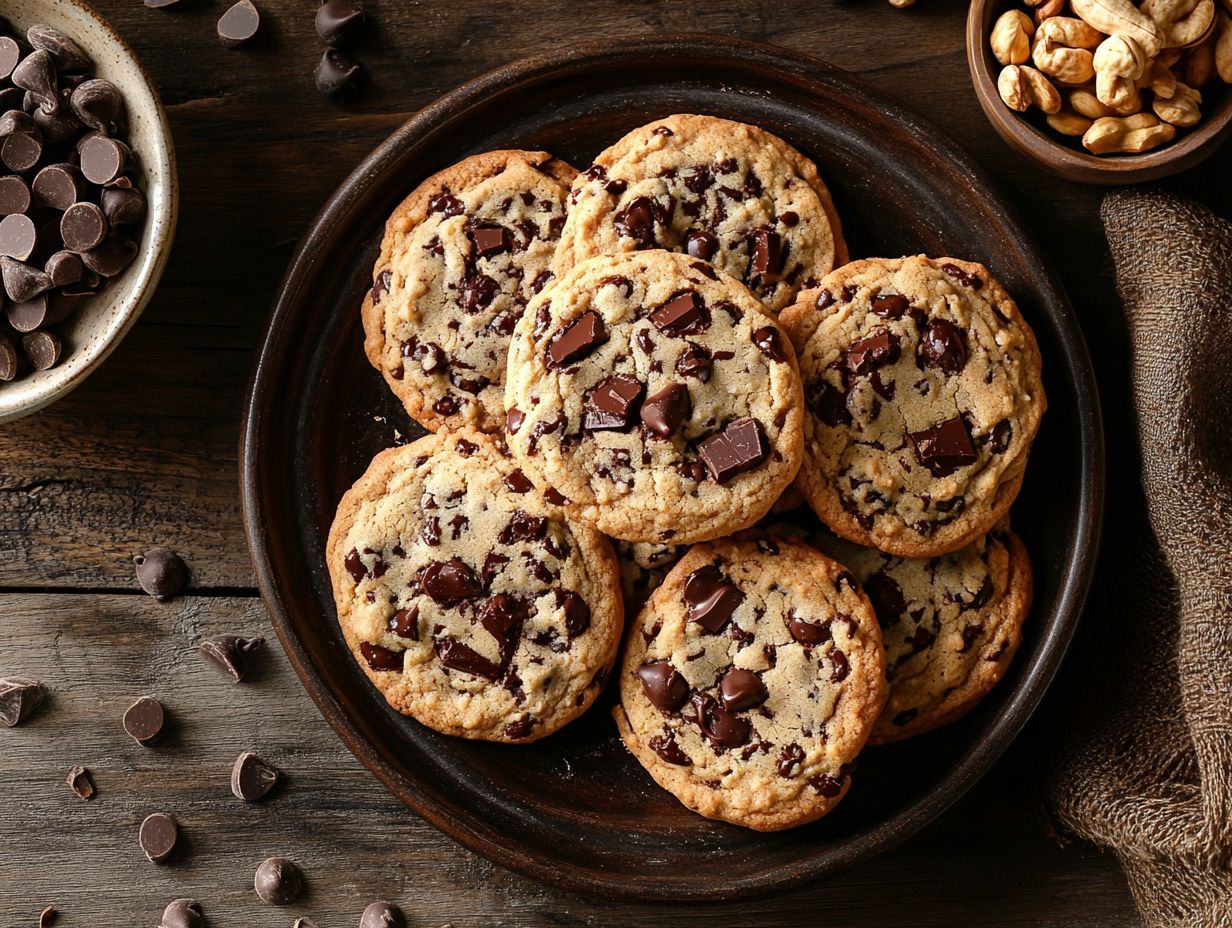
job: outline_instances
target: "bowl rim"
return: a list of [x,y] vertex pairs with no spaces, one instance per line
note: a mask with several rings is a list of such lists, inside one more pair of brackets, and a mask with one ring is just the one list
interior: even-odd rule
[[965,39],[968,65],[974,89],[981,107],[995,131],[1016,150],[1046,169],[1069,179],[1102,184],[1134,183],[1161,178],[1194,166],[1213,154],[1232,133],[1232,84],[1228,86],[1219,106],[1204,113],[1204,121],[1178,138],[1159,148],[1136,154],[1097,155],[1069,147],[1060,137],[1051,135],[1007,107],[1001,99],[996,86],[996,73],[1000,66],[994,59],[988,41],[992,18],[1003,4],[1020,9],[1012,0],[971,0],[966,20]]
[[[306,272],[345,221],[356,192],[373,182],[402,146],[447,124],[469,103],[534,83],[584,57],[595,67],[637,55],[643,60],[670,54],[721,56],[774,68],[783,80],[807,84],[817,72],[877,101],[886,115],[925,137],[975,187],[996,190],[988,175],[940,129],[874,86],[841,69],[794,50],[731,37],[695,33],[636,36],[568,45],[497,68],[451,90],[413,115],[355,168],[313,218],[276,292],[244,405],[239,463],[243,520],[254,570],[276,634],[302,684],[344,744],[404,804],[455,841],[490,860],[547,885],[594,897],[682,902],[731,900],[792,888],[859,863],[900,844],[951,805],[981,777],[1020,731],[1049,686],[1074,634],[1093,576],[1104,507],[1104,436],[1094,372],[1076,316],[1053,269],[1038,261],[1043,287],[1057,296],[1044,309],[1059,337],[1055,362],[1073,386],[1081,435],[1078,515],[1075,520],[1073,556],[1063,566],[1054,615],[1041,632],[1039,653],[985,731],[925,798],[838,849],[821,867],[814,857],[780,869],[771,876],[759,873],[687,894],[662,883],[626,880],[624,874],[579,869],[567,873],[550,866],[550,862],[501,843],[502,835],[481,821],[464,821],[451,813],[451,800],[437,791],[430,795],[365,741],[348,716],[338,695],[327,686],[297,634],[282,594],[272,551],[278,546],[279,528],[269,519],[261,498],[265,472],[276,455],[261,436],[280,415],[269,402],[278,385],[273,369],[288,343],[286,320],[298,302]],[[1040,251],[1034,235],[1002,198],[997,197],[997,212],[1020,229],[1029,249]]]
[[[103,32],[132,66],[140,82],[140,91],[148,97],[155,128],[151,164],[165,161],[165,201],[160,214],[147,217],[147,227],[152,228],[149,241],[127,273],[135,276],[126,282],[131,289],[128,295],[112,304],[112,319],[102,332],[70,355],[76,365],[72,372],[58,378],[49,378],[37,388],[16,398],[6,399],[4,387],[21,382],[16,380],[0,386],[0,425],[19,419],[36,412],[65,396],[77,387],[106,360],[136,322],[153,296],[169,261],[175,238],[179,211],[178,173],[174,143],[168,119],[157,88],[140,59],[108,21],[83,0],[53,0],[57,4],[65,3],[79,10]],[[105,296],[106,286],[98,295]]]

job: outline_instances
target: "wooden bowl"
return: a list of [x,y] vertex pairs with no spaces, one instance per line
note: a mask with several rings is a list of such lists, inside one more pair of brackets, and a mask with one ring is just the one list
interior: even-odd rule
[[[946,808],[983,774],[1021,728],[1050,682],[1074,630],[1094,567],[1103,488],[1102,433],[1093,376],[1075,315],[1031,236],[971,160],[938,130],[854,77],[808,57],[763,45],[708,36],[642,38],[590,44],[519,62],[479,78],[421,110],[354,171],[309,228],[280,288],[247,399],[241,465],[244,517],[258,581],[280,640],[307,690],[350,749],[406,804],[462,844],[506,866],[566,889],[632,900],[727,899],[806,883],[898,844]],[[1035,558],[1036,604],[1015,663],[995,692],[965,720],[935,734],[863,752],[851,791],[833,814],[803,828],[767,835],[700,818],[658,787],[621,745],[611,716],[612,686],[590,712],[550,738],[520,747],[445,738],[391,711],[354,662],[338,627],[322,550],[338,499],[382,447],[421,434],[363,356],[359,309],[390,209],[426,176],[466,155],[499,147],[545,148],[581,167],[625,132],[654,118],[684,110],[747,121],[778,134],[817,160],[834,196],[853,255],[956,254],[986,263],[1015,296],[1040,339],[1050,408],[1035,446],[1016,525]]]
[[1071,180],[1096,184],[1124,184],[1144,182],[1177,173],[1197,164],[1212,154],[1232,134],[1232,87],[1216,79],[1203,90],[1202,119],[1195,127],[1180,130],[1173,141],[1159,148],[1139,154],[1094,155],[1084,149],[1079,140],[1062,136],[1047,125],[1041,113],[1034,108],[1024,115],[1011,109],[1001,100],[997,87],[997,78],[1002,68],[993,55],[989,43],[991,28],[997,17],[1010,8],[1018,8],[1031,13],[1022,3],[1011,0],[972,0],[969,7],[966,30],[966,45],[969,67],[978,100],[997,133],[1011,146],[1049,171]]
[[102,363],[136,321],[156,288],[170,254],[177,217],[178,193],[173,142],[159,95],[134,53],[96,12],[79,0],[0,0],[0,13],[21,32],[34,23],[47,23],[72,38],[95,62],[94,76],[110,80],[124,96],[128,126],[127,140],[138,161],[139,185],[147,197],[147,215],[134,261],[95,296],[83,302],[69,319],[56,327],[64,346],[61,362],[47,371],[28,373],[14,381],[0,384],[0,423],[32,413],[71,391]]

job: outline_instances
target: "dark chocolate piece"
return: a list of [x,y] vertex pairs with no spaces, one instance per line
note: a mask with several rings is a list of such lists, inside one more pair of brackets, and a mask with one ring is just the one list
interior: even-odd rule
[[280,774],[277,768],[265,762],[252,751],[245,751],[238,757],[233,766],[231,776],[231,790],[238,799],[251,802],[262,799],[273,789],[279,780]]
[[588,310],[582,314],[548,342],[546,365],[551,370],[571,364],[587,356],[596,348],[608,341],[609,335],[601,315],[592,310]]
[[263,638],[246,638],[230,634],[224,634],[205,639],[199,646],[199,650],[203,657],[218,669],[230,676],[235,683],[241,682],[247,670],[251,655],[265,643]]
[[88,71],[93,65],[91,59],[72,39],[58,30],[46,24],[35,24],[28,27],[26,34],[27,41],[33,49],[46,51],[50,55],[56,69],[60,71],[73,73]]
[[689,686],[683,676],[667,661],[656,661],[642,664],[635,672],[641,683],[646,696],[655,707],[664,712],[675,712],[688,700]]
[[165,908],[161,921],[161,928],[206,928],[206,924],[201,906],[197,901],[185,897],[174,901]]
[[61,237],[66,248],[76,253],[84,253],[96,248],[104,241],[108,231],[108,223],[100,207],[91,202],[78,202],[70,206],[63,214],[60,225]]
[[351,99],[358,93],[363,81],[363,69],[358,61],[337,49],[331,48],[326,50],[318,64],[315,74],[315,83],[318,91],[336,102],[344,102]]
[[52,280],[47,273],[9,256],[0,256],[0,278],[3,282],[4,291],[13,302],[22,303],[30,301],[51,288]]
[[142,589],[148,594],[160,602],[164,602],[179,594],[187,585],[189,577],[188,567],[176,553],[165,547],[156,547],[134,557],[133,561],[137,579]]
[[24,722],[43,701],[45,693],[41,684],[35,681],[21,678],[0,678],[0,723],[6,727],[14,727]]
[[363,6],[356,0],[327,0],[318,8],[315,18],[316,31],[322,42],[328,46],[337,48],[352,44],[363,28],[365,16]]
[[21,214],[13,214],[4,217],[0,222],[0,254],[14,258],[20,261],[26,261],[34,251],[37,243],[37,232],[34,222],[28,216]]
[[65,781],[75,795],[84,800],[89,800],[96,794],[96,788],[89,769],[75,764],[70,770]]
[[385,901],[376,901],[368,905],[362,913],[360,921],[360,928],[406,928],[406,921],[400,909],[392,903]]
[[31,204],[31,191],[25,180],[17,175],[6,175],[0,178],[0,215],[18,214],[27,212]]
[[252,40],[258,33],[260,26],[260,14],[255,5],[249,0],[238,0],[219,19],[217,25],[217,34],[225,46],[232,48],[242,45]]
[[936,477],[948,476],[960,467],[973,463],[978,459],[965,423],[962,418],[956,416],[933,427],[907,434],[918,460]]
[[298,899],[303,889],[303,876],[298,866],[292,861],[284,857],[270,857],[259,866],[254,877],[254,889],[259,898],[266,904],[280,906],[289,905]]
[[131,152],[125,144],[117,140],[100,135],[95,135],[84,140],[79,149],[81,171],[87,180],[94,184],[104,186],[115,181],[124,173],[131,159]]
[[733,667],[724,674],[720,682],[720,693],[723,706],[730,711],[743,711],[762,705],[768,697],[768,692],[759,675],[749,670]]
[[586,401],[583,411],[583,428],[592,431],[625,429],[630,425],[645,388],[643,384],[628,375],[616,375],[599,383],[591,392]]
[[139,831],[139,845],[150,861],[157,864],[165,862],[174,851],[178,838],[178,828],[173,818],[165,813],[155,813],[144,819]]
[[35,202],[62,211],[67,209],[82,199],[84,191],[84,183],[80,170],[71,164],[57,163],[42,168],[35,176],[30,189]]
[[745,599],[744,594],[732,583],[726,579],[717,566],[707,565],[693,571],[686,579],[683,590],[683,597],[687,605],[687,619],[698,624],[710,634],[716,634],[723,630],[735,611]]
[[71,111],[80,124],[106,135],[114,135],[119,129],[119,125],[124,109],[123,98],[116,86],[109,81],[102,79],[90,79],[83,82],[73,89],[69,98]]
[[143,745],[149,745],[155,742],[163,732],[165,721],[165,714],[163,706],[158,700],[148,696],[142,696],[125,711],[123,718],[124,729],[134,740]]
[[711,322],[710,314],[699,294],[690,290],[676,294],[650,314],[649,318],[658,330],[669,336],[676,337],[692,334],[697,334],[708,328]]
[[761,424],[752,418],[746,417],[731,421],[721,431],[711,435],[697,444],[697,449],[713,479],[718,483],[724,483],[738,474],[756,467],[767,457],[770,450]]
[[670,438],[689,417],[692,411],[691,398],[687,387],[682,384],[673,383],[646,399],[642,406],[641,417],[644,426],[653,434],[663,439]]

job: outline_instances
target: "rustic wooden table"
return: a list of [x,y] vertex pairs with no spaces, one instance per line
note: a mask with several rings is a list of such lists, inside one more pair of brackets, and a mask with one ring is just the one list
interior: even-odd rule
[[[273,637],[250,568],[240,517],[236,456],[243,389],[276,283],[311,216],[355,164],[420,105],[484,70],[570,41],[647,32],[712,31],[779,43],[851,69],[921,110],[957,138],[995,175],[1038,233],[1068,286],[1100,368],[1114,465],[1126,435],[1121,328],[1097,214],[1100,192],[1045,176],[1010,152],[991,132],[972,95],[963,52],[964,5],[956,0],[923,0],[915,10],[895,11],[882,0],[625,2],[525,0],[496,8],[455,0],[367,0],[374,24],[360,52],[373,83],[358,105],[340,109],[321,98],[311,84],[319,47],[308,0],[261,0],[265,35],[252,49],[226,51],[213,34],[222,1],[196,0],[175,13],[148,10],[135,0],[97,0],[96,4],[143,59],[163,94],[175,136],[181,175],[181,224],[167,276],[144,317],[104,367],[77,392],[37,416],[0,428],[0,672],[40,678],[53,689],[49,702],[28,725],[0,733],[0,925],[33,927],[43,906],[57,904],[68,926],[155,925],[166,901],[185,894],[202,900],[213,927],[284,925],[307,913],[323,928],[352,925],[372,898],[397,899],[415,926],[655,925],[666,915],[648,906],[623,909],[550,891],[474,857],[407,812],[346,752],[306,697],[276,643],[267,649],[251,682],[234,687],[198,659],[195,646],[204,635],[233,630]],[[1039,717],[988,777],[944,817],[892,854],[804,891],[734,905],[666,913],[674,922],[785,926],[823,918],[827,925],[1127,926],[1140,924],[1114,858],[1079,844],[1063,848],[1049,837],[1035,798],[1035,769],[1049,739]],[[193,593],[163,606],[136,590],[130,556],[151,543],[172,546],[191,561]],[[250,888],[255,865],[273,853],[293,856],[307,873],[308,894],[289,911],[261,906]],[[248,805],[230,797],[230,762],[248,747],[282,767],[289,780],[270,802]],[[158,695],[172,715],[172,735],[156,748],[141,748],[124,735],[119,718],[133,698]],[[175,814],[186,846],[166,867],[148,864],[135,839],[141,818],[160,809]],[[62,780],[73,763],[93,769],[99,793],[89,804],[74,797]],[[1209,162],[1179,184],[1223,204]]]

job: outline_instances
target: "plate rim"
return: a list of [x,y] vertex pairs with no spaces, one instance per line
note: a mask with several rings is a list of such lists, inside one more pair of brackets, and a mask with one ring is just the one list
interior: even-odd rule
[[[573,43],[553,52],[522,58],[480,75],[441,96],[411,116],[351,172],[312,219],[276,291],[250,377],[243,410],[239,463],[242,513],[248,547],[260,591],[280,643],[306,691],[342,742],[400,801],[455,842],[508,869],[566,891],[610,899],[677,902],[718,901],[764,895],[838,872],[896,847],[943,812],[974,785],[1019,734],[1053,680],[1078,625],[1093,579],[1104,510],[1104,433],[1095,376],[1083,333],[1062,283],[1041,252],[1038,239],[982,167],[942,129],[889,94],[852,73],[804,53],[771,44],[706,33],[681,33]],[[270,555],[271,532],[260,501],[265,399],[276,383],[269,361],[279,351],[279,330],[293,311],[304,272],[332,239],[356,191],[366,188],[406,142],[448,123],[459,106],[498,89],[505,92],[585,61],[591,69],[635,55],[665,55],[675,50],[714,59],[752,61],[797,85],[820,73],[828,83],[842,85],[854,98],[875,101],[881,114],[936,151],[973,189],[990,193],[986,206],[1017,232],[1038,270],[1043,313],[1057,329],[1059,362],[1074,386],[1081,439],[1075,554],[1063,567],[1054,621],[1042,633],[1038,655],[980,737],[922,799],[822,858],[810,856],[789,865],[716,886],[686,887],[671,879],[639,880],[627,873],[594,869],[559,870],[521,843],[510,845],[506,835],[471,818],[469,807],[460,807],[438,789],[432,793],[386,761],[357,730],[308,657],[292,626]]]

